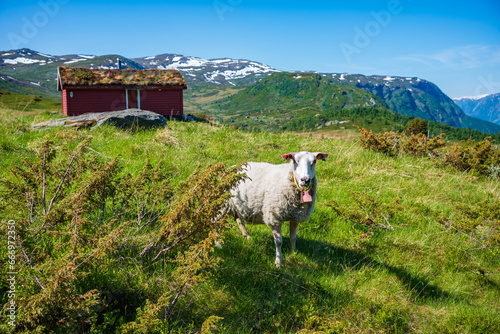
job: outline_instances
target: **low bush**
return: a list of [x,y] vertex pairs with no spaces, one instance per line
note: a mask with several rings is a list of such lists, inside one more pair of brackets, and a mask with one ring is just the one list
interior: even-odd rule
[[427,125],[427,121],[419,118],[415,118],[405,126],[405,128],[404,132],[408,135],[427,134],[428,130]]
[[431,138],[422,133],[411,134],[391,132],[387,132],[380,134],[375,134],[371,131],[368,131],[363,128],[358,127],[358,128],[362,135],[360,139],[362,146],[371,150],[378,152],[386,153],[391,155],[395,155],[401,153],[406,153],[415,156],[424,156],[428,155],[433,156],[440,155],[439,150],[445,147],[446,143],[442,135]]
[[438,162],[464,172],[470,172],[474,175],[490,176],[492,178],[497,178],[499,173],[497,168],[500,168],[500,151],[494,148],[493,144],[490,137],[478,142],[471,140],[461,141],[451,146],[447,146],[446,142],[443,138],[444,134],[431,138],[422,133],[413,134],[389,132],[380,134],[376,134],[359,127],[358,128],[361,133],[360,141],[362,146],[373,151],[385,153],[391,155],[395,155],[403,153],[415,156],[426,156],[435,157]]
[[[17,286],[23,288],[16,291],[17,320],[13,327],[3,322],[0,329],[5,332],[32,333],[59,332],[152,332],[168,327],[170,314],[177,301],[195,286],[207,278],[207,270],[218,265],[218,259],[212,254],[214,241],[226,227],[225,216],[214,219],[229,194],[229,189],[242,178],[238,167],[226,168],[221,164],[198,170],[175,191],[171,187],[166,169],[160,163],[153,167],[148,161],[138,175],[122,175],[119,159],[102,159],[89,148],[90,140],[85,139],[71,152],[55,146],[51,141],[43,141],[34,148],[34,158],[25,160],[24,165],[11,169],[14,176],[11,180],[3,179],[1,185],[2,216],[16,221],[16,263],[18,263]],[[7,249],[2,248],[0,259],[7,264]],[[166,263],[172,268],[168,271],[160,270]],[[1,229],[7,235],[7,224],[2,224]]]
[[491,170],[495,170],[495,167],[500,167],[500,151],[494,149],[490,140],[492,138],[486,138],[482,141],[476,142],[472,140],[462,141],[453,145],[448,151],[444,153],[443,160],[444,164],[449,165],[460,171],[470,172],[476,175],[489,175]]

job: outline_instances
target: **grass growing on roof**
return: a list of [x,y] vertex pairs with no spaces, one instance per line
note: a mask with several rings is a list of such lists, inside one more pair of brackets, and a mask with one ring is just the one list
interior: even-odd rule
[[[168,122],[169,129],[123,130],[107,126],[93,130],[56,129],[33,131],[28,126],[33,122],[55,117],[47,114],[26,115],[4,107],[0,116],[7,121],[0,124],[0,178],[16,182],[10,169],[21,166],[23,158],[35,160],[35,147],[47,139],[71,151],[84,140],[90,139],[88,152],[109,164],[116,156],[121,167],[120,175],[139,175],[148,159],[153,167],[161,161],[173,192],[179,196],[189,189],[185,182],[197,167],[201,168],[221,162],[228,166],[248,161],[281,162],[280,155],[293,151],[309,150],[330,153],[327,161],[317,165],[319,184],[316,210],[308,222],[299,224],[296,254],[290,253],[287,223],[284,227],[283,269],[273,267],[274,243],[270,229],[265,226],[247,226],[252,239],[244,240],[234,223],[223,234],[222,248],[215,248],[211,256],[222,261],[204,272],[205,278],[183,292],[169,314],[152,332],[199,332],[203,327],[230,333],[314,333],[491,333],[500,332],[500,260],[498,244],[494,241],[500,216],[492,209],[486,212],[480,208],[494,208],[500,196],[500,181],[436,166],[430,159],[401,155],[389,156],[364,149],[355,141],[302,137],[288,133],[279,134],[246,132],[196,123]],[[131,243],[124,237],[123,246],[103,259],[101,266],[110,269],[104,273],[92,272],[76,285],[95,286],[101,305],[89,319],[94,332],[110,332],[140,327],[153,307],[145,299],[163,286],[174,283],[167,280],[176,269],[175,263],[167,261],[137,263],[137,254],[149,240],[146,235]],[[6,282],[1,281],[2,303],[6,303]],[[161,226],[152,224],[149,231],[154,234]]]
[[181,74],[176,70],[163,70],[147,69],[143,70],[127,69],[122,70],[116,69],[97,69],[79,68],[65,67],[61,66],[59,69],[60,77],[64,87],[69,86],[83,86],[106,85],[123,85],[124,83],[142,86],[152,85],[161,86],[185,86],[185,82]]

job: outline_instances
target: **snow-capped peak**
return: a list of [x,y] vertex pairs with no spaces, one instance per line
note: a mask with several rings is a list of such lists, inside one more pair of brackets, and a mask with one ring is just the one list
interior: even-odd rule
[[465,100],[478,100],[492,94],[482,94],[484,95],[472,96],[466,96],[462,97],[454,98],[452,99],[458,101]]
[[242,79],[253,75],[257,76],[274,73],[279,71],[269,66],[257,62],[245,60],[227,58],[205,59],[196,57],[173,54],[166,54],[153,57],[146,57],[133,59],[146,68],[169,69],[176,69],[185,75],[192,77],[197,77],[203,81],[216,83],[227,82],[230,80]]
[[[177,69],[192,82],[210,82],[220,84],[228,84],[235,85],[235,79],[249,83],[255,82],[268,75],[279,71],[267,65],[258,62],[240,59],[224,58],[207,59],[177,54],[163,54],[159,55],[130,59],[120,57],[123,68],[146,69]],[[0,52],[0,66],[14,69],[19,66],[25,67],[45,65],[56,66],[86,66],[90,68],[116,68],[116,55],[100,56],[77,54],[58,56],[49,55],[28,49],[19,49],[6,52]]]

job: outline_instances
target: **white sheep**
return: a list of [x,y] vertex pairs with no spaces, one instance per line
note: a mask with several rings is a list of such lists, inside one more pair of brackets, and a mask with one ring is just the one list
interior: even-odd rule
[[329,154],[321,153],[298,152],[286,154],[281,157],[286,161],[292,160],[290,163],[276,165],[267,163],[249,162],[243,170],[248,178],[231,190],[232,196],[229,200],[225,211],[234,216],[242,233],[245,238],[250,238],[244,223],[253,224],[265,224],[272,228],[276,249],[276,256],[275,263],[278,268],[282,264],[281,255],[282,238],[281,231],[282,224],[286,221],[290,221],[290,237],[291,249],[295,252],[296,232],[298,223],[307,221],[314,210],[318,180],[315,175],[315,166],[318,159],[324,160]]

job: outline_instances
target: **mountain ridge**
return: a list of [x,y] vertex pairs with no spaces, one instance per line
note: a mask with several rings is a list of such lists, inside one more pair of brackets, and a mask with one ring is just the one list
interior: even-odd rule
[[493,94],[488,94],[475,97],[465,97],[454,99],[454,101],[467,115],[487,121],[500,125],[500,93]]
[[154,67],[164,69],[176,69],[182,71],[185,76],[191,77],[191,80],[197,83],[204,80],[209,83],[237,85],[240,81],[244,81],[241,83],[252,83],[256,81],[256,77],[246,80],[248,76],[259,76],[280,71],[266,65],[258,62],[242,59],[221,58],[207,59],[200,58],[175,54],[163,54],[155,56],[134,58],[132,59],[145,67]]
[[454,127],[469,128],[489,133],[496,133],[500,131],[498,125],[484,120],[469,116],[462,111],[459,106],[436,85],[429,81],[416,77],[384,76],[375,75],[371,76],[344,74],[343,81],[348,84],[361,88],[383,99],[391,110],[403,115],[407,115],[450,125]]
[[[208,86],[212,88],[233,86],[245,88],[274,73],[283,72],[262,63],[241,59],[221,58],[207,59],[168,53],[152,56],[129,58],[118,55],[105,55],[101,56],[78,54],[55,56],[28,49],[19,49],[0,52],[0,89],[21,93],[25,91],[30,94],[37,94],[55,97],[61,96],[56,89],[56,67],[65,66],[96,68],[115,68],[118,58],[124,68],[142,69],[149,68],[176,68],[182,73],[190,89],[195,92],[202,86]],[[408,78],[402,77],[340,73],[319,74],[331,78],[343,84],[360,88],[382,99],[388,107],[398,113],[449,124],[455,127],[467,127],[484,132],[495,133],[500,131],[500,126],[467,115],[445,94],[435,84],[416,77]],[[187,101],[191,98],[190,94],[186,94]],[[300,75],[304,71],[295,71]]]

